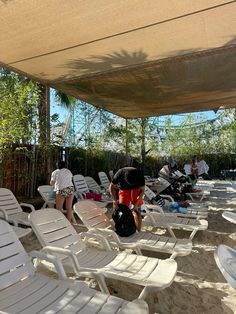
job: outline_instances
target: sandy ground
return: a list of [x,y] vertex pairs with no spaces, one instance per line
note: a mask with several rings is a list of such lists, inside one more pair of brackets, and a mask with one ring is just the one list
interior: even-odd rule
[[[217,181],[214,189],[207,200],[209,207],[209,215],[208,219],[209,227],[207,231],[202,231],[198,232],[193,241],[193,248],[192,253],[188,256],[176,258],[178,266],[178,272],[172,285],[164,290],[149,296],[146,300],[148,302],[150,313],[157,313],[162,314],[166,313],[185,314],[195,314],[205,313],[209,314],[236,313],[236,291],[227,284],[217,267],[214,258],[214,252],[218,244],[226,244],[232,247],[236,247],[236,226],[222,218],[222,213],[225,209],[231,211],[236,210],[236,192],[232,187],[231,182],[223,181]],[[121,282],[110,280],[108,285],[114,295],[130,300],[136,299],[141,290],[141,287]],[[23,238],[22,242],[27,251],[36,250],[40,250],[40,245],[33,233],[27,237]],[[168,257],[152,252],[144,252],[145,255],[162,258]],[[41,266],[38,270],[51,276],[56,276]],[[179,238],[188,237],[189,233],[180,231],[177,234]],[[92,280],[85,280],[92,287],[98,289],[96,283]],[[82,227],[77,227],[78,232],[86,230]]]

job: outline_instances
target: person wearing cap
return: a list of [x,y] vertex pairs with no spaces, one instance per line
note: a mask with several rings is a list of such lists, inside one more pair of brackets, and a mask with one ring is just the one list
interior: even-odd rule
[[[123,167],[117,171],[114,175],[109,187],[109,190],[113,200],[113,207],[115,210],[118,206],[118,203],[123,204],[129,207],[133,211],[136,227],[139,232],[141,228],[142,219],[140,209],[143,202],[143,198],[145,187],[145,180],[144,176],[142,172],[136,168],[132,167]],[[119,199],[117,200],[115,191],[118,185],[120,186],[119,193]]]

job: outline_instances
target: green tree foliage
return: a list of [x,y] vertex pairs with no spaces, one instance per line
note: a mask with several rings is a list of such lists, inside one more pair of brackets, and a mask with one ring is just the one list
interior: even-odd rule
[[[131,119],[128,120],[128,127],[126,128],[125,119],[115,116],[110,113],[94,107],[83,102],[78,101],[71,106],[74,116],[74,123],[75,127],[73,136],[78,138],[74,144],[89,150],[97,151],[108,150],[125,154],[128,145],[128,153],[133,156],[144,166],[147,158],[157,158],[170,155],[190,160],[194,154],[199,156],[213,153],[218,154],[230,154],[235,153],[236,132],[235,113],[235,109],[222,111],[216,120],[206,122],[202,114],[187,114],[179,125],[175,126],[170,115],[165,120],[165,126],[160,126],[158,117]],[[161,136],[156,134],[162,130],[160,129],[165,129],[165,135]],[[68,99],[61,101],[68,107]]]
[[37,122],[36,114],[37,112],[37,103],[39,95],[35,84],[31,81],[17,75],[17,74],[3,70],[1,70],[0,73],[0,146],[13,143],[19,143],[23,144],[30,143],[34,140]]
[[201,120],[201,113],[197,116],[189,113],[178,126],[174,126],[172,121],[169,117],[165,122],[166,136],[165,140],[161,142],[161,149],[166,155],[183,156],[188,156],[210,154],[231,154],[236,152],[235,146],[236,126],[234,115],[235,109],[229,109],[221,112],[217,118],[209,121]]

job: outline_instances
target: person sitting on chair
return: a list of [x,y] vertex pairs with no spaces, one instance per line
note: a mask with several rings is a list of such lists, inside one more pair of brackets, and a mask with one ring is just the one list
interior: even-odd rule
[[[113,200],[113,207],[115,210],[118,206],[118,203],[123,204],[129,207],[132,211],[134,215],[136,227],[139,232],[141,229],[141,225],[142,221],[141,212],[140,208],[143,203],[143,198],[145,187],[145,179],[143,173],[139,170],[133,167],[125,167],[118,170],[114,175],[109,187],[109,190]],[[118,185],[120,186],[119,193],[119,199],[117,200],[115,191]]]
[[169,182],[172,182],[174,178],[174,173],[177,169],[177,164],[175,160],[170,155],[167,160],[167,164],[163,166],[159,172],[159,176],[165,179]]

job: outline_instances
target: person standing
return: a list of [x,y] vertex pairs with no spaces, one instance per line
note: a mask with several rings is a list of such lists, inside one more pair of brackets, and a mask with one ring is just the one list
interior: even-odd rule
[[194,155],[191,163],[191,173],[195,180],[196,179],[198,178],[198,162],[196,154],[195,157]]
[[50,185],[54,186],[54,190],[56,193],[56,208],[62,212],[63,208],[64,202],[66,203],[66,208],[67,218],[71,223],[72,221],[72,205],[74,194],[74,188],[72,180],[73,175],[69,169],[67,169],[64,161],[60,160],[57,164],[57,169],[52,172],[51,176]]
[[[136,227],[139,232],[141,229],[142,220],[140,208],[143,203],[143,198],[145,187],[145,179],[143,173],[139,170],[133,167],[123,167],[116,172],[110,184],[109,189],[111,195],[113,200],[113,207],[115,210],[118,206],[118,203],[123,204],[129,207],[133,211]],[[118,184],[120,188],[119,191],[119,198],[117,201],[116,195],[116,191]]]

